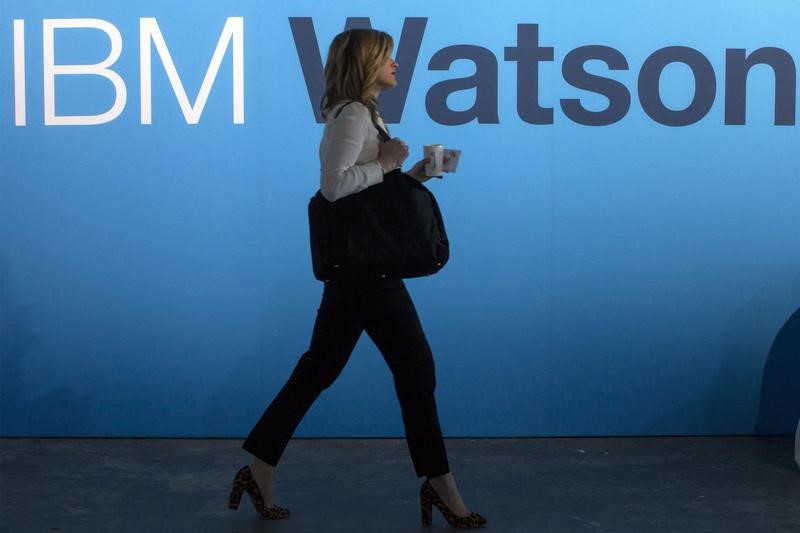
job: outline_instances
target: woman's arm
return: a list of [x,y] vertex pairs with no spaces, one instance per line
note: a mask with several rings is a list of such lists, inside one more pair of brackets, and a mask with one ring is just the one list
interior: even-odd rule
[[321,176],[320,189],[323,196],[330,201],[358,192],[369,186],[382,182],[384,171],[377,159],[361,164],[356,164],[364,149],[374,129],[368,109],[357,101],[343,108],[340,115],[332,120],[326,133],[327,138],[321,154]]

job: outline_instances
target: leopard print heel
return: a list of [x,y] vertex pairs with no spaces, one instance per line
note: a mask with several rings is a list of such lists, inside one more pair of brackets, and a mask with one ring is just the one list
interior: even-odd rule
[[265,503],[259,488],[254,479],[251,471],[248,466],[243,466],[237,473],[233,481],[233,487],[228,500],[228,507],[233,510],[238,509],[243,493],[247,492],[251,499],[255,508],[260,515],[267,519],[283,519],[289,517],[289,510],[285,508],[275,505],[268,507]]
[[486,526],[487,519],[478,513],[472,512],[467,516],[458,516],[450,510],[438,494],[437,494],[427,479],[422,485],[420,489],[420,500],[422,525],[429,526],[432,522],[432,506],[435,505],[440,511],[451,527],[459,529],[465,529],[480,528]]

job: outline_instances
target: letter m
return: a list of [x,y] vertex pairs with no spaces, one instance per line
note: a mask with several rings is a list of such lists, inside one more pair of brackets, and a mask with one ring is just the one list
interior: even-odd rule
[[243,17],[229,17],[226,21],[194,104],[190,103],[183,85],[157,22],[155,18],[140,18],[140,60],[141,82],[141,124],[152,124],[151,43],[154,43],[171,85],[188,125],[198,123],[217,75],[228,46],[232,44],[233,64],[232,70],[233,88],[233,123],[238,124],[244,123],[244,90]]

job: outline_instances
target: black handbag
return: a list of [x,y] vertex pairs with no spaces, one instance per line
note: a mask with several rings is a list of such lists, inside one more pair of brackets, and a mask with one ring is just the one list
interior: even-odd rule
[[[315,277],[322,281],[413,278],[437,273],[449,260],[449,244],[439,206],[434,196],[421,182],[398,170],[385,174],[382,182],[332,202],[325,199],[319,190],[310,200],[308,210],[312,264]],[[384,140],[389,136],[376,124],[378,130]]]

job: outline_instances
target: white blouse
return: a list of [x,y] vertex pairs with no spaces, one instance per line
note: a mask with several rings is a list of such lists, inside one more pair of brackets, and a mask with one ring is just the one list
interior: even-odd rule
[[[373,123],[368,108],[359,102],[353,102],[346,106],[337,117],[336,114],[344,103],[336,105],[327,112],[327,118],[319,148],[319,154],[321,166],[320,185],[321,194],[328,200],[332,201],[357,192],[383,181],[383,171],[377,159],[379,152],[380,137]],[[388,131],[380,116],[377,121],[379,126]]]

